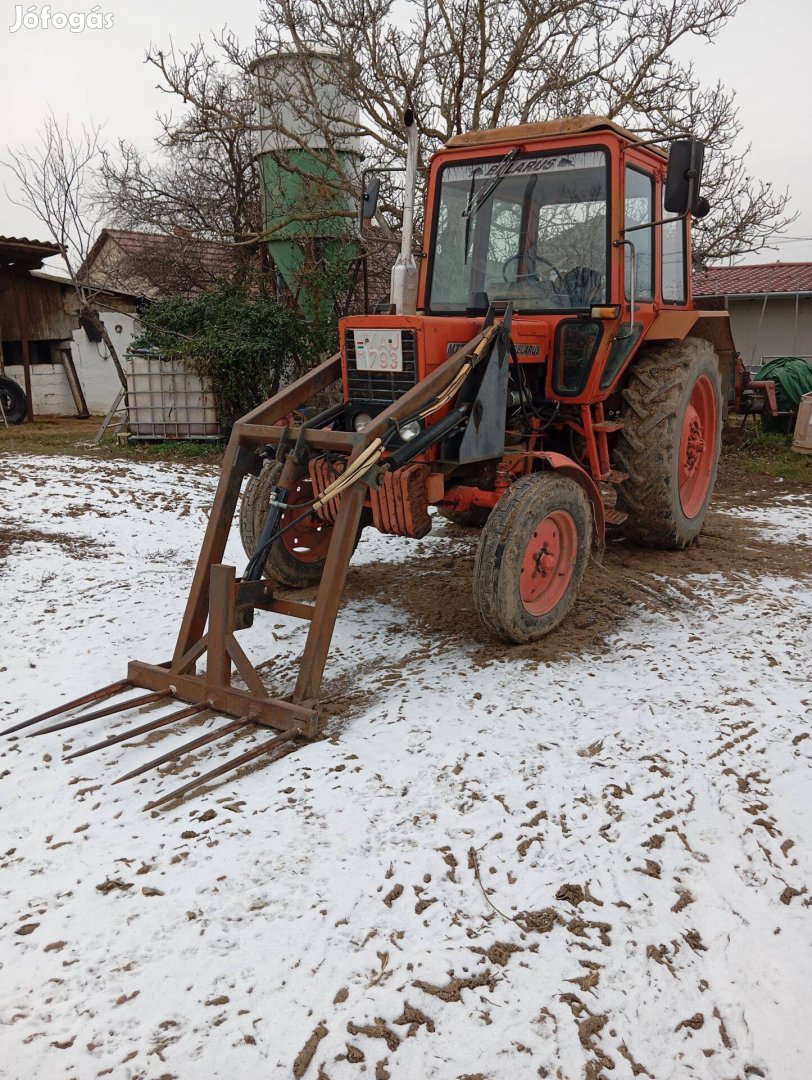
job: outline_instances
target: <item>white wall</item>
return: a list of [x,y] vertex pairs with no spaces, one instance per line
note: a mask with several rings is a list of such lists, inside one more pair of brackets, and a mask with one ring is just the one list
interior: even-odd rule
[[[76,415],[76,411],[62,366],[57,364],[31,364],[31,373],[33,409],[35,415]],[[24,370],[23,365],[5,365],[5,375],[19,384],[21,388],[25,388]]]
[[812,355],[812,298],[799,298],[797,332],[795,297],[783,298],[772,296],[767,299],[762,318],[763,298],[749,300],[732,297],[728,301],[731,321],[731,330],[736,347],[741,354],[746,367],[758,370],[763,356],[779,356]]
[[[120,388],[117,372],[105,344],[90,341],[82,328],[73,331],[73,341],[70,347],[77,373],[90,413],[96,415],[104,415],[113,403]],[[76,415],[76,409],[63,366],[59,364],[31,364],[32,395],[34,415]],[[136,317],[100,308],[99,313],[122,364],[126,369],[125,354],[139,327]],[[21,365],[7,366],[6,374],[24,387],[24,371]]]

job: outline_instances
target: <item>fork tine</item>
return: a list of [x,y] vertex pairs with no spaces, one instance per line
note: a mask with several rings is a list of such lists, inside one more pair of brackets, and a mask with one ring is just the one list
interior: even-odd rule
[[0,736],[8,735],[52,717],[72,710],[95,701],[99,701],[130,688],[132,683],[125,679],[108,685],[64,704],[44,712],[32,718],[11,726],[0,732]]
[[211,706],[204,704],[202,705],[193,705],[160,718],[129,729],[67,755],[64,760],[69,761],[116,744],[175,722],[190,718],[194,716],[210,710]]
[[298,737],[301,733],[297,728],[277,735],[267,742],[246,752],[201,776],[145,805],[144,811],[155,809],[178,798],[197,787],[203,785],[227,772],[234,770],[263,754],[267,753]]
[[172,695],[171,689],[147,694],[112,705],[88,714],[84,714],[76,718],[61,722],[39,730],[28,733],[28,737],[34,737],[50,733],[120,712],[124,712],[137,707],[155,702]]
[[133,778],[162,764],[226,735],[251,722],[245,718],[232,721],[215,730],[200,736],[156,758],[116,779],[112,784],[117,784]]

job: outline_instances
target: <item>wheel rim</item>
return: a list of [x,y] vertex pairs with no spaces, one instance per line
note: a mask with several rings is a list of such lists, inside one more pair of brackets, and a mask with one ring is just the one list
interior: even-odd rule
[[522,603],[528,613],[534,616],[541,616],[551,611],[563,597],[572,579],[578,550],[578,533],[575,521],[571,514],[564,510],[557,510],[550,513],[539,522],[527,545],[520,575],[520,595]]
[[714,383],[708,375],[702,375],[695,383],[684,415],[681,436],[679,466],[679,494],[682,510],[687,518],[696,517],[703,507],[710,489],[716,453],[717,427],[717,403]]
[[[296,524],[282,532],[280,539],[284,548],[291,557],[302,563],[312,564],[325,560],[329,545],[331,526],[327,525],[316,513],[310,513]],[[303,510],[296,507],[308,503],[313,497],[312,484],[309,478],[301,478],[289,494],[288,503],[291,508],[285,511],[281,518],[280,525],[284,529],[301,516]]]

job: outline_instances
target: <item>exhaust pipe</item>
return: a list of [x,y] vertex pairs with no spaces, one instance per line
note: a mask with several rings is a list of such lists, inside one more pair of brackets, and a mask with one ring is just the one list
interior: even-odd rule
[[412,252],[414,211],[418,150],[418,133],[412,108],[407,108],[404,117],[407,145],[401,251],[391,273],[390,290],[391,301],[396,314],[414,314],[416,310],[418,278],[418,268]]

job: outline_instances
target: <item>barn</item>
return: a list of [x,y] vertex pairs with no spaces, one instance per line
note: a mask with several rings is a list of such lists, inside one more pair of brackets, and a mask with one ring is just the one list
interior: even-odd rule
[[[28,401],[28,419],[36,415],[86,415],[107,413],[121,386],[111,354],[82,314],[83,303],[75,286],[66,278],[43,266],[44,260],[60,252],[56,245],[26,238],[0,237],[0,373],[24,387]],[[90,293],[93,309],[97,312],[119,356],[123,357],[137,330],[136,296],[123,290],[103,288]]]

